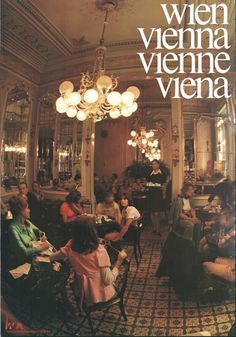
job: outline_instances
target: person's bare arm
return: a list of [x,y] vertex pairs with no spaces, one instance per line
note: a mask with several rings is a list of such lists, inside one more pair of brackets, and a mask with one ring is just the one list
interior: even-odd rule
[[77,217],[78,216],[69,217],[65,214],[62,214],[62,218],[64,223],[69,223],[74,221]]
[[129,227],[133,221],[133,219],[127,219],[124,225],[123,225],[121,230],[119,234],[120,234],[121,238],[123,238],[123,237],[127,231],[128,231]]

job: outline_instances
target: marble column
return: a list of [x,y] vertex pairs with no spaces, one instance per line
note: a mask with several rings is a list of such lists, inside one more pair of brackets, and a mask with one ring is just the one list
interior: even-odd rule
[[230,99],[226,101],[227,113],[228,119],[227,117],[226,126],[226,149],[227,153],[226,160],[227,165],[226,166],[226,173],[229,178],[233,181],[235,180],[235,140],[236,134],[235,117],[235,106],[234,95],[232,95],[231,99]]
[[0,171],[2,175],[4,172],[4,152],[2,146],[3,148],[3,136],[4,128],[5,114],[6,110],[7,100],[9,89],[4,83],[1,83],[0,86],[1,90],[0,91],[0,112],[1,110],[0,117],[0,133],[1,137],[0,146]]
[[87,119],[87,120],[83,122],[82,139],[81,165],[82,187],[82,195],[86,196],[86,197],[91,203],[91,212],[93,213],[95,210],[94,186],[94,156],[95,134],[95,123],[91,119]]
[[184,124],[183,107],[183,103],[181,99],[171,98],[171,110],[172,128],[171,133],[172,131],[172,199],[176,198],[180,191],[183,185],[184,179],[184,147],[185,143],[184,136]]
[[31,94],[30,98],[31,102],[29,114],[29,119],[28,130],[27,143],[26,166],[26,179],[27,183],[31,189],[32,181],[36,180],[38,165],[37,158],[38,160],[37,146],[38,142],[39,124],[39,119],[41,104],[41,102],[37,93],[31,93]]
[[196,136],[195,134],[196,140],[195,138],[196,146],[196,164],[195,162],[196,168],[196,174],[199,175],[203,175],[206,170],[207,166],[207,162],[209,161],[213,163],[214,161],[213,152],[213,148],[214,128],[215,128],[213,120],[202,117],[200,120],[196,121],[195,130]]

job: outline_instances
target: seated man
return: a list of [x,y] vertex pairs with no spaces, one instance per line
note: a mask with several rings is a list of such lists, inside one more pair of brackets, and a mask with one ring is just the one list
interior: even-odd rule
[[[208,228],[208,233],[200,240],[199,247],[199,251],[209,257],[216,257],[219,253],[221,251],[220,255],[228,256],[233,249],[232,245],[234,242],[234,237],[231,238],[231,235],[235,232],[233,221],[232,212],[226,208],[221,214],[218,221],[211,223],[211,227]],[[229,239],[224,242],[223,240],[227,238]]]
[[[206,272],[211,275],[217,276],[223,279],[231,282],[235,282],[235,224],[233,221],[232,214],[227,210],[223,212],[220,218],[220,223],[221,227],[213,243],[214,247],[208,246],[208,250],[213,248],[216,258],[214,262],[204,262],[203,265]],[[206,249],[206,245],[204,248]]]
[[129,201],[128,197],[124,196],[122,196],[120,203],[123,208],[122,213],[121,228],[120,232],[112,233],[106,235],[105,238],[108,240],[115,241],[119,241],[125,239],[129,240],[130,232],[133,230],[131,229],[137,226],[137,222],[141,217],[140,213],[139,212],[135,207],[131,206],[129,206]]
[[184,234],[183,232],[183,237],[190,240],[194,240],[197,247],[200,239],[201,221],[197,218],[195,209],[192,206],[191,199],[194,193],[194,189],[192,184],[187,183],[183,186],[181,194],[176,201],[174,213],[174,227],[177,232],[183,228]]
[[96,213],[98,215],[105,215],[114,220],[118,223],[121,223],[121,213],[119,207],[119,205],[114,201],[114,197],[113,193],[109,192],[106,193],[106,194],[103,202],[98,204],[97,206]]
[[[44,233],[42,232],[34,225],[29,221],[30,215],[30,210],[26,199],[18,196],[19,197],[14,197],[9,201],[10,207],[11,212],[13,216],[13,220],[9,228],[10,257],[11,264],[16,266],[22,264],[26,262],[31,262],[34,257],[40,253],[40,252],[49,248],[49,244],[46,237]],[[38,247],[33,247],[33,242],[37,241],[40,240]]]

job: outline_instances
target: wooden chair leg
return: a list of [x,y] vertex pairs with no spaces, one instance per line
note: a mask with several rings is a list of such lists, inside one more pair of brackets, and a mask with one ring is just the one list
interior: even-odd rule
[[136,241],[133,245],[134,249],[134,254],[137,266],[138,264],[139,266],[139,263],[137,251],[137,245]]
[[124,304],[123,303],[123,299],[121,299],[119,303],[119,307],[122,315],[125,321],[127,321],[127,317],[125,311]]
[[140,261],[142,257],[142,253],[140,244],[140,240],[138,240],[138,244],[136,245],[138,245],[138,249],[140,256]]

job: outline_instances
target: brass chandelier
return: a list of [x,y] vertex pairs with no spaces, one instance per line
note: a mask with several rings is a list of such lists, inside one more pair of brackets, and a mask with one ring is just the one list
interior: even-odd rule
[[159,142],[155,134],[155,130],[148,130],[147,131],[145,127],[140,127],[140,131],[138,131],[132,130],[130,133],[131,139],[128,140],[127,143],[129,146],[138,147],[143,155],[150,160],[156,159],[160,159],[160,149],[158,148],[159,144]]
[[135,86],[131,86],[124,92],[122,94],[116,90],[118,83],[117,77],[105,75],[105,58],[106,48],[104,45],[104,35],[107,24],[108,14],[115,7],[110,3],[104,6],[105,12],[105,19],[103,24],[103,28],[99,46],[96,49],[94,66],[92,75],[87,72],[82,74],[82,75],[79,91],[74,91],[74,86],[72,82],[68,81],[63,81],[59,87],[59,91],[61,95],[56,101],[56,108],[59,113],[66,113],[68,117],[72,118],[76,117],[79,121],[83,121],[90,117],[95,122],[101,121],[109,115],[111,118],[115,119],[121,116],[130,117],[138,108],[137,100],[140,94],[139,89]]

